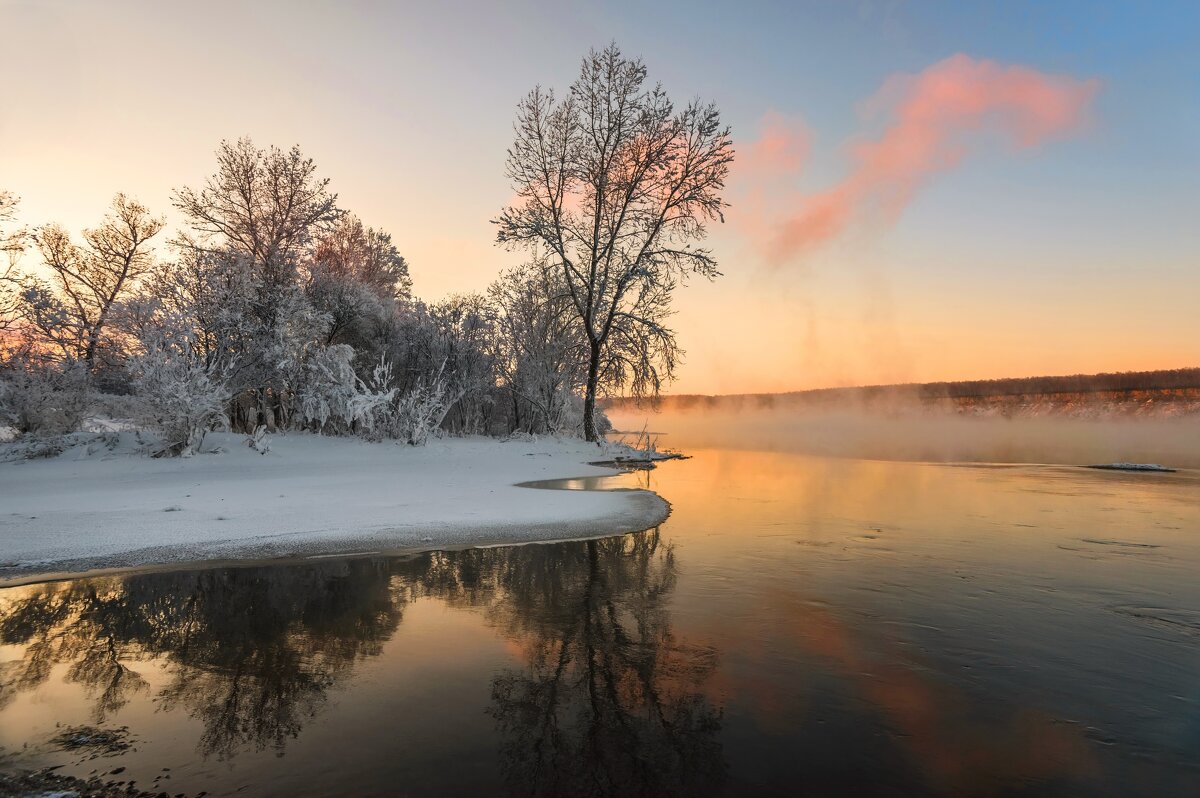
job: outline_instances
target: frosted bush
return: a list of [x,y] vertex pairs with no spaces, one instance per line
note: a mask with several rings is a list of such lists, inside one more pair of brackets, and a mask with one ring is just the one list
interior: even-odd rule
[[263,455],[269,454],[271,447],[266,425],[259,425],[247,438],[246,442],[249,448]]
[[462,396],[461,392],[451,392],[443,372],[445,366],[429,379],[422,379],[407,393],[397,401],[393,420],[395,436],[412,445],[424,445],[430,436],[438,431],[450,410]]
[[369,438],[380,437],[392,411],[393,400],[396,392],[392,384],[390,364],[383,360],[375,367],[369,382],[358,378],[352,366],[354,350],[346,344],[336,344],[322,349],[310,357],[298,399],[298,409],[302,421],[316,427],[319,432],[357,433]]
[[142,341],[143,353],[129,361],[137,399],[137,419],[141,425],[158,435],[160,440],[156,456],[190,456],[199,450],[206,433],[211,429],[228,427],[226,409],[230,396],[224,380],[194,353],[194,332],[168,328],[147,330]]
[[49,436],[62,435],[77,431],[89,412],[93,399],[89,375],[86,367],[82,362],[74,361],[58,364],[38,361],[31,358],[18,356],[12,358],[0,368],[0,417],[4,426],[11,426],[20,434]]

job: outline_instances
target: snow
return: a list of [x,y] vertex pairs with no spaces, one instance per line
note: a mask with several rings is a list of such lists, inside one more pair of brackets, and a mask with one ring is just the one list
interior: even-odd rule
[[1176,470],[1159,464],[1149,463],[1115,462],[1110,464],[1100,464],[1088,466],[1091,468],[1110,470],[1133,471],[1172,472]]
[[154,459],[131,451],[132,435],[123,433],[116,448],[75,446],[56,458],[0,463],[0,577],[20,578],[36,573],[225,559],[285,557],[406,550],[600,536],[644,529],[659,523],[669,511],[666,502],[647,491],[555,491],[517,487],[517,482],[613,474],[612,470],[586,464],[612,457],[599,447],[581,441],[464,439],[433,440],[424,448],[296,433],[272,436],[269,453],[261,454],[247,446],[245,436],[210,433],[203,446],[225,450],[182,459]]

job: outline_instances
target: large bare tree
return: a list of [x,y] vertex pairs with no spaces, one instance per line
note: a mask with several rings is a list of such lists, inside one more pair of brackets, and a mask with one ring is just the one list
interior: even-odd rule
[[23,296],[28,321],[44,340],[57,346],[66,358],[86,361],[89,368],[95,365],[96,355],[116,303],[127,295],[137,280],[148,272],[154,261],[149,241],[163,229],[164,221],[150,213],[142,204],[119,193],[114,199],[109,212],[98,227],[83,231],[83,246],[75,244],[61,225],[47,224],[34,232],[33,239],[52,276],[50,284],[28,281]]
[[722,189],[734,154],[729,129],[721,124],[716,106],[693,101],[678,111],[660,85],[648,86],[643,61],[625,58],[614,43],[585,57],[578,77],[562,100],[538,86],[518,104],[514,143],[508,152],[507,170],[518,199],[496,218],[498,243],[545,252],[554,268],[561,270],[589,349],[585,389],[584,430],[587,440],[596,441],[595,406],[597,393],[625,387],[636,397],[657,394],[664,380],[671,378],[680,355],[673,331],[665,325],[675,288],[690,275],[718,276],[717,264],[710,251],[694,244],[705,236],[707,221],[723,220]]
[[183,235],[178,242],[183,248],[234,252],[250,260],[263,280],[258,310],[271,322],[282,291],[295,284],[300,262],[309,256],[313,241],[344,214],[336,205],[338,195],[328,192],[329,179],[316,177],[316,165],[295,146],[286,151],[277,148],[259,149],[247,137],[234,142],[222,141],[217,150],[218,169],[199,190],[185,187],[175,192],[173,205],[185,215],[196,236]]

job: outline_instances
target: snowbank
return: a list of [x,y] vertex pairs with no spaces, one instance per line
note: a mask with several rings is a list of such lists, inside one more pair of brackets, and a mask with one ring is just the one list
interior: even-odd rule
[[443,439],[419,447],[299,434],[275,436],[265,456],[247,447],[243,436],[213,434],[206,438],[205,447],[223,446],[224,452],[174,460],[153,459],[120,449],[78,447],[52,459],[0,463],[0,577],[24,577],[36,573],[210,560],[406,550],[598,536],[645,529],[662,521],[669,509],[663,500],[648,491],[553,491],[517,487],[515,483],[563,477],[600,476],[614,472],[586,464],[606,457],[598,447],[577,441],[500,442],[488,439]]

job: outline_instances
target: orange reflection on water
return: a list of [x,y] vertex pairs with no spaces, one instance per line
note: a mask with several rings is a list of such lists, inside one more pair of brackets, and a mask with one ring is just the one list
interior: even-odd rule
[[[1190,785],[1176,728],[1193,676],[1194,641],[1183,626],[1200,605],[1197,475],[1117,474],[1065,468],[928,465],[698,449],[692,458],[607,481],[577,480],[570,487],[651,487],[673,503],[673,515],[660,529],[593,541],[105,577],[0,591],[0,742],[35,764],[64,763],[48,741],[57,723],[125,724],[141,736],[140,750],[113,759],[144,783],[170,761],[174,789],[239,788],[298,795],[379,791],[379,784],[407,784],[416,792],[473,792],[501,784],[526,794],[680,794],[804,786],[829,792],[848,771],[863,773],[858,789],[982,796],[1062,784],[1121,794],[1143,790],[1147,772],[1181,796]],[[1120,757],[1136,748],[1160,757],[1134,768]],[[68,770],[85,773],[91,765],[68,761]]]

